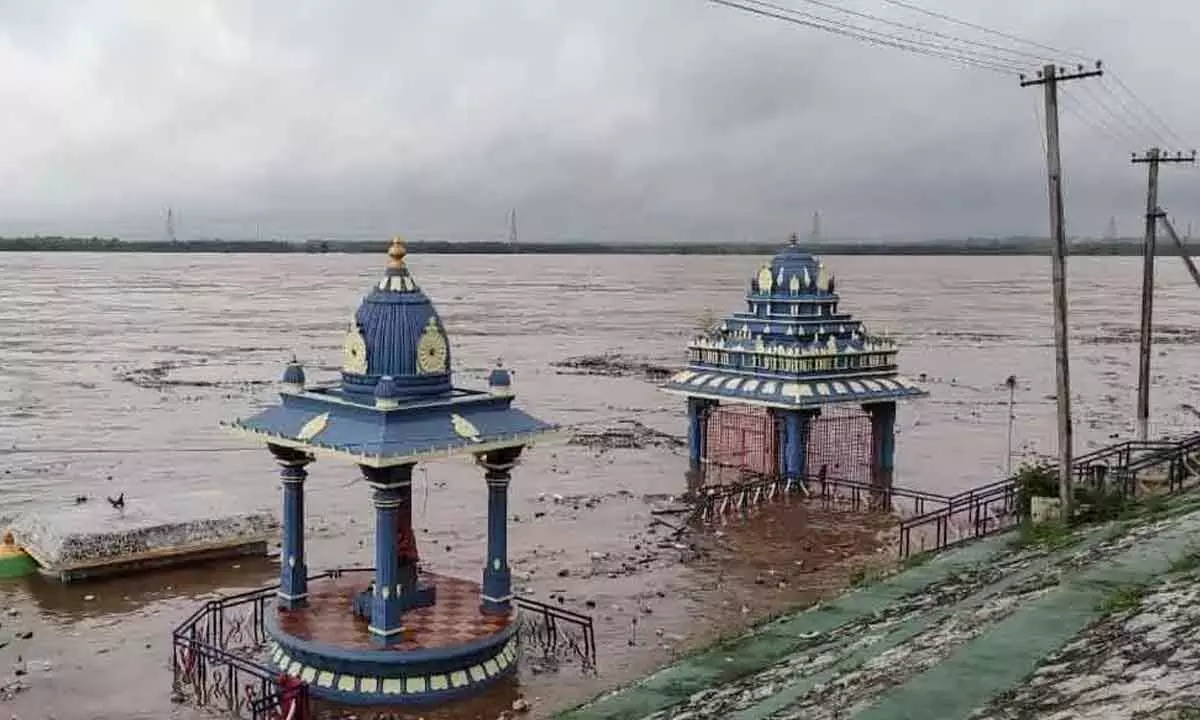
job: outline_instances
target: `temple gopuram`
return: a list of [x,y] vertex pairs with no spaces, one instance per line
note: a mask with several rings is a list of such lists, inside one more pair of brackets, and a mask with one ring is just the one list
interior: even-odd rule
[[[390,246],[386,271],[365,297],[347,326],[340,382],[319,386],[307,384],[303,368],[294,359],[284,372],[279,404],[225,426],[263,441],[280,466],[283,495],[281,569],[276,603],[263,611],[270,663],[290,682],[306,684],[310,695],[340,704],[383,706],[436,703],[475,694],[515,669],[517,657],[515,612],[507,554],[507,493],[511,473],[524,447],[555,429],[513,406],[512,375],[501,366],[491,372],[488,390],[471,390],[453,386],[449,343],[440,317],[405,265],[405,247],[398,238]],[[481,559],[481,582],[433,574],[422,568],[412,519],[412,476],[417,462],[464,455],[473,457],[485,476],[477,489],[487,493],[487,557]],[[336,572],[311,581],[305,557],[305,484],[308,466],[318,457],[352,463],[370,487],[374,513],[374,561],[371,570]]]
[[869,333],[863,323],[840,311],[834,278],[822,262],[802,249],[793,233],[788,244],[754,274],[745,297],[748,309],[729,316],[689,343],[687,369],[674,375],[662,389],[688,398],[690,466],[693,474],[708,477],[731,469],[739,476],[786,477],[789,487],[815,474],[887,488],[892,486],[896,401],[927,394],[897,372],[897,346],[890,338]]

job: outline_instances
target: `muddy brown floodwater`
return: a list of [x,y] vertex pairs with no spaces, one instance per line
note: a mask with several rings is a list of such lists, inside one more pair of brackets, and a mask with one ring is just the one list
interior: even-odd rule
[[[497,356],[515,371],[519,403],[541,417],[570,426],[580,441],[533,449],[515,475],[511,490],[511,558],[518,590],[596,617],[600,675],[530,671],[476,703],[412,717],[493,718],[519,693],[532,700],[539,717],[625,681],[759,617],[837,590],[863,555],[879,558],[881,523],[795,504],[774,506],[660,549],[670,530],[653,522],[653,504],[685,490],[684,404],[654,389],[662,368],[679,366],[686,340],[708,313],[736,310],[759,259],[749,257],[415,256],[409,262],[449,328],[457,383],[480,385]],[[248,509],[278,510],[276,469],[265,450],[222,435],[216,421],[245,414],[273,400],[272,384],[294,352],[317,381],[334,375],[344,323],[382,267],[383,255],[135,255],[10,253],[0,255],[0,513],[69,506],[79,494],[97,502],[123,491],[129,504],[202,488],[235,494]],[[997,478],[1006,460],[1006,376],[1018,376],[1015,453],[1053,451],[1053,391],[1048,262],[1042,258],[830,257],[845,308],[900,340],[905,374],[926,378],[931,398],[900,408],[896,483],[948,493]],[[189,718],[203,715],[169,702],[169,631],[205,597],[271,583],[276,569],[264,559],[68,587],[37,578],[0,584],[0,685],[0,711],[22,718]],[[1073,376],[1080,450],[1131,434],[1137,336],[1138,258],[1072,258],[1070,272]],[[424,561],[436,572],[474,578],[480,575],[484,550],[485,486],[479,471],[464,460],[422,465],[415,478],[414,509]],[[1200,295],[1174,258],[1161,260],[1152,401],[1156,436],[1195,427],[1200,334],[1192,323]],[[324,460],[312,466],[307,503],[311,570],[370,563],[371,509],[368,490],[351,467]],[[622,358],[598,368],[581,357],[607,354]]]

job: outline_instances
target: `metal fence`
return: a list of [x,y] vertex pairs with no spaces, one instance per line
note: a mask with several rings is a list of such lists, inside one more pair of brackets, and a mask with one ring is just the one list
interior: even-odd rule
[[221,710],[235,717],[256,720],[279,720],[308,717],[309,698],[306,686],[290,684],[279,671],[254,658],[266,641],[263,620],[273,606],[277,587],[270,587],[208,601],[172,632],[173,693],[177,700]]
[[[172,690],[175,700],[219,710],[232,716],[252,720],[298,720],[312,716],[307,685],[289,677],[262,661],[267,641],[264,620],[274,610],[278,585],[268,587],[209,600],[173,630],[171,664],[173,677]],[[597,668],[597,651],[593,618],[520,595],[513,599],[518,608],[518,635],[526,652],[534,648],[544,657],[577,659],[586,671],[594,673]],[[308,577],[309,582],[338,578],[347,573],[374,573],[374,568],[355,567],[332,570]]]
[[801,481],[790,481],[776,474],[762,475],[743,473],[740,481],[728,484],[708,486],[693,498],[691,517],[706,523],[731,513],[747,513],[758,504],[798,494],[829,509],[840,508],[860,512],[885,512],[895,514],[902,518],[922,516],[932,509],[945,507],[952,501],[951,497],[936,493],[900,487],[883,487],[831,476],[822,468],[817,474],[808,476]]
[[[1189,486],[1187,481],[1200,475],[1200,433],[1172,441],[1126,441],[1114,444],[1080,456],[1073,461],[1072,473],[1076,486],[1113,493],[1126,497],[1136,497],[1146,493],[1146,484],[1155,471],[1165,468],[1163,493],[1174,494]],[[919,552],[940,550],[959,543],[1011,528],[1019,522],[1018,490],[1015,478],[1007,478],[951,496],[946,504],[931,512],[901,521],[898,552],[902,559]]]

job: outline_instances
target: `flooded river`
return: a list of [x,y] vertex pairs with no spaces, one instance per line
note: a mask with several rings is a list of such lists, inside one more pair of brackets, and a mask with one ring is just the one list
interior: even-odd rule
[[[80,494],[96,502],[123,492],[129,505],[198,489],[221,489],[251,508],[278,510],[277,470],[265,449],[223,434],[216,422],[246,414],[274,398],[272,385],[293,353],[306,365],[311,381],[334,376],[344,325],[384,265],[380,255],[186,255],[0,254],[0,514],[70,506]],[[521,693],[540,716],[637,676],[702,643],[790,605],[833,592],[850,574],[848,558],[875,551],[878,527],[860,519],[831,516],[800,505],[766,508],[748,524],[730,523],[702,539],[711,553],[661,549],[650,511],[653,503],[685,489],[686,450],[660,442],[623,450],[567,443],[531,450],[512,482],[510,544],[516,589],[596,617],[600,675],[528,673],[471,705],[411,717],[493,718]],[[585,355],[618,353],[636,362],[675,366],[707,308],[720,315],[736,309],[759,259],[750,257],[410,256],[413,274],[437,305],[450,334],[456,383],[480,386],[498,356],[514,371],[519,404],[578,433],[602,431],[634,420],[680,439],[685,435],[683,405],[636,372],[606,376],[578,374],[555,364]],[[1047,258],[830,257],[845,309],[898,338],[905,375],[925,378],[932,397],[899,409],[896,483],[948,493],[998,478],[1006,458],[1007,375],[1018,376],[1014,453],[1053,452],[1054,385]],[[0,683],[20,679],[22,690],[0,700],[0,711],[22,718],[188,718],[202,715],[170,702],[170,629],[206,596],[271,583],[276,571],[265,559],[100,583],[63,586],[37,578],[0,584]],[[1070,264],[1073,379],[1080,451],[1132,433],[1140,259],[1079,257]],[[424,562],[439,573],[478,578],[484,555],[485,486],[479,470],[462,459],[425,465],[414,475],[414,517]],[[1174,257],[1160,261],[1152,406],[1156,436],[1194,428],[1199,400],[1200,334],[1193,323],[1200,295]],[[352,467],[325,460],[312,466],[307,499],[310,570],[370,563],[371,506],[368,489]]]

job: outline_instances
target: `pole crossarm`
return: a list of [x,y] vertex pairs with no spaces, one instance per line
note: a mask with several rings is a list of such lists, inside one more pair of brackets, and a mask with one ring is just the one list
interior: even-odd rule
[[1197,158],[1197,150],[1190,150],[1188,155],[1178,150],[1173,158],[1169,152],[1156,148],[1152,148],[1140,156],[1136,153],[1132,154],[1131,162],[1135,164],[1144,163],[1195,163]]
[[1034,78],[1028,79],[1023,75],[1020,76],[1020,87],[1027,87],[1045,84],[1049,82],[1057,82],[1101,76],[1103,75],[1102,63],[1098,60],[1094,70],[1084,70],[1082,65],[1077,66],[1078,71],[1070,74],[1048,73],[1044,70],[1039,70]]

